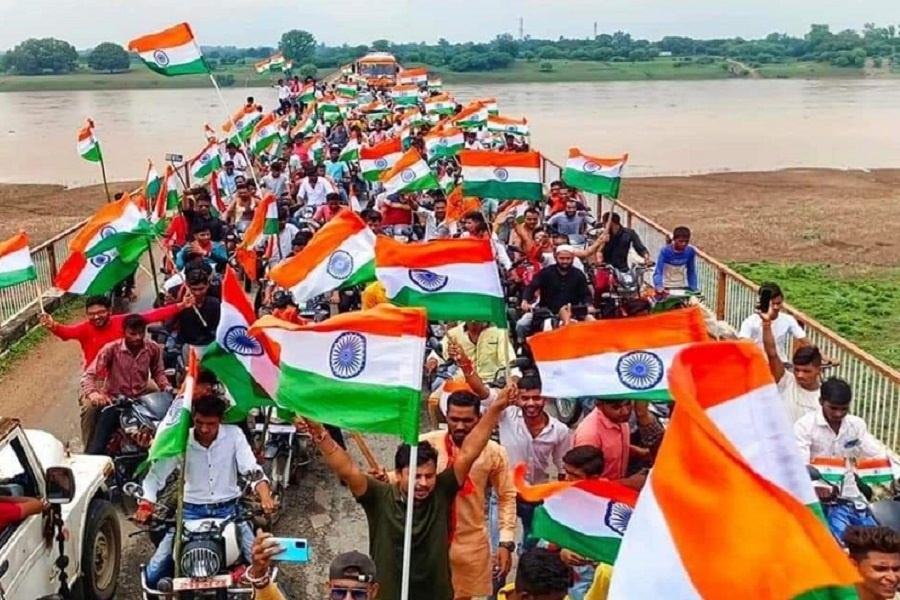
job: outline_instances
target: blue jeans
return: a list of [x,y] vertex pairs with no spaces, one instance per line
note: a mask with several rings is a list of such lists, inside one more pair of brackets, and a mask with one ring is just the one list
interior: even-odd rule
[[538,541],[537,539],[530,539],[535,510],[542,504],[542,502],[536,503],[525,502],[522,498],[517,496],[516,505],[516,513],[522,523],[523,531],[522,543],[519,548],[520,554],[525,552],[536,546]]
[[878,524],[869,509],[865,506],[857,508],[850,502],[839,502],[837,503],[826,503],[822,504],[823,511],[830,530],[841,546],[844,547],[843,534],[848,526],[877,526]]
[[[173,551],[175,536],[175,529],[171,528],[166,534],[146,567],[146,575],[148,587],[155,589],[160,579],[167,576],[171,576],[174,570]],[[184,503],[183,520],[193,520],[211,518],[223,519],[235,515],[239,507],[239,499],[229,503],[215,506]],[[249,565],[252,560],[252,548],[254,537],[253,529],[247,521],[237,524],[238,536],[243,559]]]

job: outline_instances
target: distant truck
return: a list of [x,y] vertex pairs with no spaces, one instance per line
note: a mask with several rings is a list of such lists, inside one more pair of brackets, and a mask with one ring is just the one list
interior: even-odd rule
[[392,54],[383,52],[371,52],[356,61],[353,65],[356,74],[363,78],[369,86],[378,87],[390,87],[395,85],[397,81],[397,75],[400,69],[400,65]]
[[115,596],[121,563],[121,530],[117,513],[108,498],[107,480],[114,466],[106,456],[69,455],[61,442],[48,432],[23,429],[18,420],[0,417],[0,496],[43,498],[50,503],[50,516],[35,515],[0,531],[0,600],[111,600]]

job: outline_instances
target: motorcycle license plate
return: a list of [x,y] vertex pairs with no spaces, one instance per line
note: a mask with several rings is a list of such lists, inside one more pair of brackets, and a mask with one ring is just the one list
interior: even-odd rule
[[[284,424],[269,424],[268,431],[271,434],[288,434],[295,433],[296,429],[294,425]],[[259,423],[255,425],[254,430],[257,432],[262,432],[264,425]]]
[[173,587],[174,591],[202,590],[222,588],[226,588],[232,586],[232,578],[230,574],[222,574],[207,579],[175,578],[173,581]]

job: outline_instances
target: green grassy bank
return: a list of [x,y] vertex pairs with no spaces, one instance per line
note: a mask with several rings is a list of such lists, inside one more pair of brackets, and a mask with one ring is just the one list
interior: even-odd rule
[[[735,74],[735,67],[720,60],[707,64],[695,61],[659,58],[653,61],[635,62],[601,62],[558,60],[552,61],[517,61],[508,69],[479,72],[454,72],[441,68],[428,67],[448,84],[479,84],[677,80],[717,80],[733,78],[805,78],[862,77],[862,69],[834,67],[825,63],[794,62],[761,66],[755,73]],[[207,76],[162,77],[137,64],[133,64],[129,71],[111,74],[94,72],[84,67],[71,74],[30,76],[0,75],[0,92],[104,90],[131,89],[177,89],[206,87],[210,85]],[[275,76],[258,75],[250,64],[219,68],[215,74],[226,80],[233,78],[232,88],[269,87]],[[317,74],[322,77],[331,73],[332,69],[323,69]]]
[[824,265],[753,263],[737,263],[730,266],[756,283],[777,282],[782,288],[789,303],[893,367],[900,368],[900,269],[865,267],[836,267]]

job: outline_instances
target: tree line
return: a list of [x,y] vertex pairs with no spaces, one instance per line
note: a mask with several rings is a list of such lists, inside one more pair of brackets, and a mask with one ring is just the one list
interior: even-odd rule
[[[304,74],[345,64],[371,51],[391,52],[404,64],[425,64],[457,72],[498,70],[508,68],[515,60],[536,61],[562,60],[612,62],[633,62],[653,60],[660,56],[698,59],[726,58],[754,64],[766,64],[798,60],[829,63],[841,67],[862,67],[869,56],[878,62],[900,56],[900,26],[879,26],[868,22],[861,30],[848,29],[833,33],[829,25],[814,24],[804,36],[796,37],[781,33],[772,33],[761,39],[728,38],[700,39],[682,36],[667,36],[655,41],[634,38],[626,32],[604,33],[588,39],[560,38],[556,40],[531,38],[517,39],[509,34],[501,34],[489,42],[451,42],[443,38],[434,43],[398,43],[385,39],[374,40],[371,44],[330,46],[317,42],[313,34],[302,30],[284,32],[277,46],[243,48],[232,46],[211,46],[202,48],[212,68],[250,64],[282,51]],[[68,42],[52,38],[26,40],[4,54],[0,60],[0,70],[25,75],[74,72],[84,58],[88,68],[100,72],[119,72],[128,70],[135,59],[120,45],[107,42],[82,55]]]

